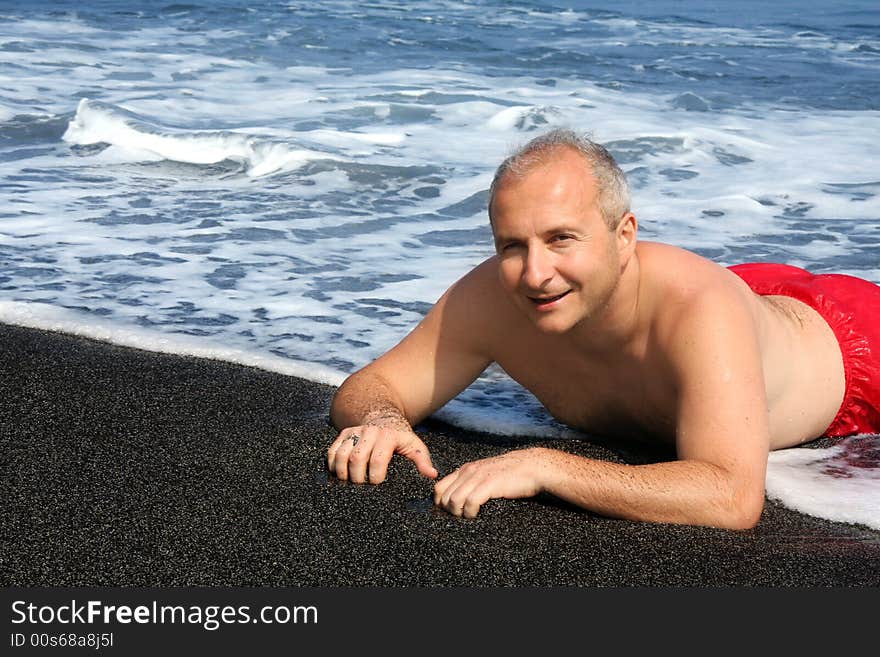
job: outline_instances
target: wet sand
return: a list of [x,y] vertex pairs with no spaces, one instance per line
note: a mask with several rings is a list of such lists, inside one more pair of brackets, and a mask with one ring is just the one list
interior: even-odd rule
[[[477,519],[459,519],[431,507],[431,482],[420,477],[411,462],[395,458],[387,482],[377,487],[333,481],[325,472],[325,449],[336,433],[326,420],[333,388],[265,371],[209,360],[157,354],[44,331],[0,325],[0,435],[4,500],[0,512],[0,572],[5,586],[420,587],[877,587],[880,583],[880,531],[806,516],[769,501],[758,527],[742,532],[607,519],[548,499],[490,501]],[[420,427],[442,476],[468,460],[499,453],[522,443],[429,422]],[[577,441],[543,441],[536,443],[600,458],[621,459],[620,453],[597,444]],[[651,455],[627,452],[626,461],[649,460]]]

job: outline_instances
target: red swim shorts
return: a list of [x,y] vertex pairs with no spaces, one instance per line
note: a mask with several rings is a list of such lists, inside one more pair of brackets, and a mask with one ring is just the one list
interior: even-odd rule
[[795,298],[814,308],[827,322],[836,336],[843,356],[846,384],[843,402],[835,418],[824,434],[830,438],[861,433],[880,433],[880,286],[856,277],[840,274],[814,274],[790,265],[766,263],[733,265],[729,269],[739,276],[759,295],[780,295]]

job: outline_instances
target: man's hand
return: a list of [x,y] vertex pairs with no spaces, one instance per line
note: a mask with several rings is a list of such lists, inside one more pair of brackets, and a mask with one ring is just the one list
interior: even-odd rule
[[367,483],[378,484],[385,480],[389,462],[395,453],[403,455],[413,461],[421,475],[434,479],[439,475],[432,463],[427,445],[410,429],[401,427],[396,424],[369,423],[343,429],[328,449],[327,459],[328,469],[341,480],[349,480],[355,483]]
[[517,499],[535,496],[544,489],[543,476],[548,466],[546,459],[546,451],[539,448],[532,448],[513,451],[497,456],[468,463],[439,481],[434,487],[434,504],[455,515],[472,518],[476,516],[481,506],[490,499],[499,498]]

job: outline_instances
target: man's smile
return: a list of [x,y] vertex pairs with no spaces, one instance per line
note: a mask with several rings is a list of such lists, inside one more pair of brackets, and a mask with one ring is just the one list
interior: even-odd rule
[[569,294],[571,291],[570,289],[565,292],[558,295],[552,296],[534,297],[528,296],[529,299],[534,305],[540,309],[550,308],[563,298]]

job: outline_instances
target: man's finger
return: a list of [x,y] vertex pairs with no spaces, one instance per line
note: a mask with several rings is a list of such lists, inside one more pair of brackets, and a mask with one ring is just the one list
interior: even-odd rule
[[386,434],[381,434],[373,446],[368,465],[368,472],[369,482],[375,484],[382,483],[386,477],[389,464],[395,450],[395,442],[393,436]]
[[475,484],[470,477],[463,476],[462,477],[459,470],[457,475],[444,490],[440,493],[439,506],[451,513],[458,516],[462,515],[468,496]]
[[364,433],[353,433],[346,439],[350,446],[348,458],[348,474],[349,480],[355,483],[366,483],[368,475],[367,470],[370,458],[375,444],[376,436],[375,430],[372,431],[366,428],[362,428]]
[[422,475],[434,480],[440,474],[433,464],[427,450],[416,450],[412,457],[413,462],[415,463],[418,470]]
[[350,479],[350,464],[352,452],[362,439],[361,435],[356,430],[352,429],[345,432],[337,441],[333,459],[333,464],[331,469],[339,479],[344,481]]
[[485,481],[473,487],[468,494],[462,512],[463,517],[469,518],[473,518],[477,516],[482,506],[493,497],[491,489],[491,485],[488,481]]
[[353,431],[349,429],[345,429],[344,431],[340,432],[328,448],[327,455],[327,466],[329,471],[335,471],[336,467],[336,459],[339,449]]
[[459,474],[458,469],[443,478],[434,485],[434,492],[433,497],[435,506],[441,506],[443,496],[449,488],[453,485]]
[[420,474],[429,478],[434,479],[439,475],[431,460],[429,451],[427,447],[419,438],[415,437],[411,444],[401,449],[400,453],[414,462]]

